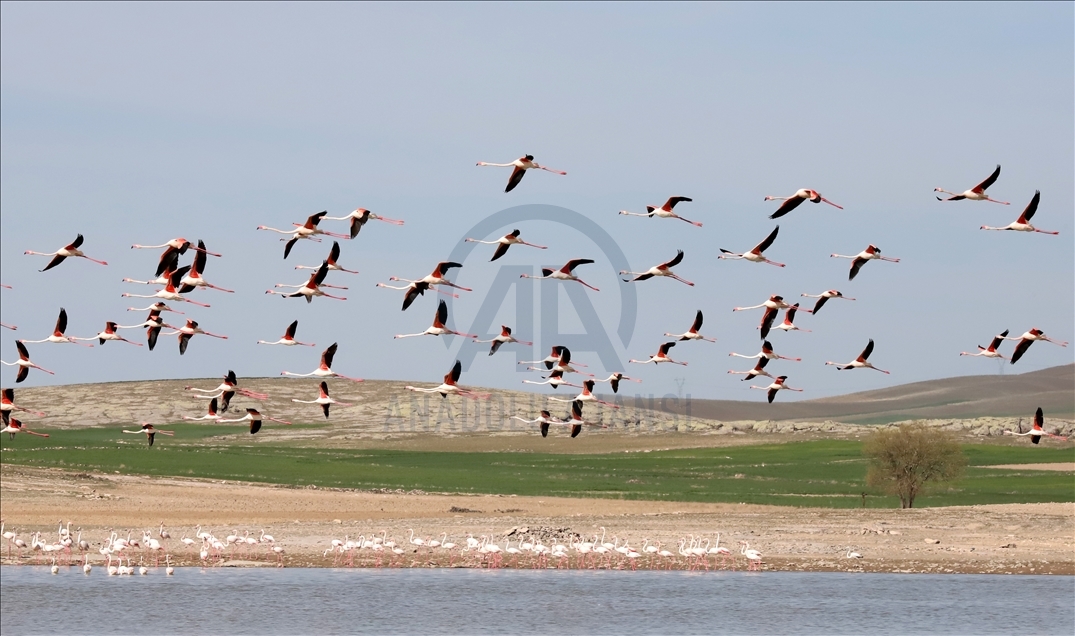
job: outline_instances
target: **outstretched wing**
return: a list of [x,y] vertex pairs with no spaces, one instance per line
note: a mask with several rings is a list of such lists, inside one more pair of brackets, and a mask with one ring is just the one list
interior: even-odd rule
[[1044,420],[1043,411],[1041,407],[1038,407],[1036,411],[1034,420],[1034,424],[1036,428],[1043,428]]
[[805,199],[795,196],[784,201],[781,205],[769,218],[774,219],[784,216],[799,206]]
[[234,391],[226,391],[221,395],[220,410],[222,412],[226,412],[230,405],[230,400],[234,397],[235,393]]
[[450,373],[450,377],[453,382],[458,382],[461,375],[461,362],[457,360]]
[[82,234],[78,234],[76,238],[73,242],[66,246],[66,249],[71,250],[77,249],[84,243],[84,238]]
[[288,326],[285,332],[285,336],[289,339],[293,339],[295,335],[297,330],[298,320],[295,320]]
[[549,429],[550,424],[547,422],[541,422],[540,429],[542,437],[547,437]]
[[800,304],[797,303],[787,309],[786,314],[786,322],[791,323],[793,322],[795,314]]
[[676,266],[683,261],[684,254],[683,250],[677,250],[677,254],[674,258],[667,262],[661,266],[667,268],[672,268]]
[[152,351],[154,348],[158,339],[159,334],[161,330],[161,327],[151,327],[147,329],[147,341],[149,350]]
[[827,301],[828,297],[823,296],[817,300],[813,309],[813,314],[816,315],[819,310]]
[[334,343],[326,349],[323,353],[321,359],[321,364],[327,368],[331,368],[334,356],[336,352],[338,347],[338,343]]
[[778,389],[772,388],[768,390],[767,398],[769,403],[772,403],[775,397],[778,392]]
[[455,262],[439,262],[431,275],[436,278],[443,278],[450,269],[455,268],[461,268],[462,264]]
[[771,246],[778,234],[779,230],[779,226],[775,226],[777,227],[769,234],[767,238],[757,245],[752,251],[759,254],[763,252]]
[[55,327],[55,333],[58,334],[63,335],[67,327],[68,319],[67,313],[65,309],[61,307],[57,320]]
[[761,338],[764,339],[769,332],[778,312],[776,308],[767,307],[762,317],[760,325]]
[[321,404],[324,415],[327,419],[329,416],[330,407],[330,403]]
[[155,276],[161,276],[164,272],[174,270],[178,264],[178,259],[182,251],[170,246],[161,254],[155,274]]
[[17,349],[19,353],[20,359],[28,360],[29,358],[28,350],[24,344],[20,341],[16,340]]
[[855,258],[852,263],[849,274],[849,280],[853,280],[857,275],[862,266],[866,263],[868,259],[860,258]]
[[690,202],[693,200],[691,198],[680,196],[673,196],[668,199],[664,205],[664,209],[671,211],[675,206],[677,204],[681,202]]
[[495,261],[505,255],[511,245],[507,243],[499,243],[493,256],[489,261]]
[[249,431],[251,435],[258,433],[261,428],[262,424],[262,419],[251,419],[249,426]]
[[436,325],[443,327],[445,326],[448,319],[448,310],[446,302],[444,300],[440,300],[436,316]]
[[16,383],[20,383],[24,381],[28,375],[29,367],[20,367],[19,372],[18,370],[17,376]]
[[571,438],[577,437],[581,432],[583,428],[581,424],[576,424],[572,426],[571,434]]
[[496,353],[503,343],[502,341],[498,340],[493,340],[489,353],[490,357]]
[[286,242],[285,246],[284,255],[284,259],[287,259],[293,247],[299,239],[297,236],[295,236]]
[[188,344],[193,335],[194,334],[182,333],[179,337],[179,351],[181,355],[185,354],[186,349],[187,351]]
[[525,169],[515,165],[504,192],[510,192],[520,183],[526,171]]
[[335,263],[338,259],[340,255],[341,251],[338,241],[334,241],[327,260],[330,262]]
[[1017,345],[1012,355],[1010,363],[1015,364],[1029,348],[1033,342],[1033,340],[1027,339],[1022,339]]
[[1019,223],[1027,224],[1034,216],[1038,207],[1040,200],[1040,191],[1036,191],[1034,196],[1017,221]]
[[1001,169],[1001,167],[999,163],[992,174],[978,185],[973,188],[974,192],[980,193],[994,184],[999,176]]
[[595,262],[594,260],[590,259],[575,259],[568,261],[562,269],[565,273],[572,273],[573,269],[580,265],[587,264],[591,264]]
[[1005,338],[1008,334],[1009,330],[1005,330],[1004,332],[995,336],[991,343],[989,348],[995,351],[1001,344]]
[[703,314],[701,310],[698,310],[693,324],[691,328],[691,332],[698,332],[702,326],[703,322]]
[[41,271],[46,271],[53,268],[57,266],[65,260],[67,256],[61,255],[56,255]]
[[659,347],[659,350],[662,355],[667,355],[669,349],[677,345],[675,342],[666,342]]
[[416,298],[420,295],[424,295],[424,291],[429,288],[427,283],[418,283],[410,286],[408,289],[401,309],[404,311],[409,308]]
[[866,346],[860,355],[858,359],[861,361],[866,361],[872,353],[874,346],[874,342],[871,338]]

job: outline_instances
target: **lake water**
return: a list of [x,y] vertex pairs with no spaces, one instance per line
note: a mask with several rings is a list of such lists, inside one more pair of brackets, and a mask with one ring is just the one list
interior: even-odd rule
[[950,633],[967,634],[1075,634],[1075,577],[1050,576],[728,572],[449,570],[218,569],[177,568],[175,576],[166,577],[161,568],[146,576],[109,577],[100,566],[87,576],[73,566],[51,576],[47,567],[3,567],[0,626],[5,636],[45,633],[240,634],[399,633],[433,634],[478,633],[706,634],[737,633],[872,634]]

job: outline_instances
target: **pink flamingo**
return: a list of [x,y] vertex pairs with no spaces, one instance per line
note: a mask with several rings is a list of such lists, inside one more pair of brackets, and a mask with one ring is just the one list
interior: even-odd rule
[[107,265],[108,263],[104,261],[92,258],[84,254],[79,248],[84,243],[84,238],[82,234],[78,234],[74,241],[52,253],[42,253],[28,250],[23,253],[29,255],[53,256],[52,260],[47,264],[45,268],[39,271],[46,271],[57,266],[69,257],[81,257],[102,265]]

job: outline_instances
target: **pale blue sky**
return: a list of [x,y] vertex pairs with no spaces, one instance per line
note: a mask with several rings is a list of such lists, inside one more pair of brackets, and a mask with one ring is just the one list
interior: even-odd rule
[[[750,366],[727,352],[756,353],[758,312],[732,313],[730,307],[837,288],[858,302],[831,301],[817,318],[804,314],[796,323],[814,332],[771,335],[776,350],[805,360],[770,365],[806,391],[779,399],[805,399],[948,376],[998,372],[998,362],[958,357],[1006,327],[1015,335],[1036,326],[1060,340],[1072,340],[1075,307],[1072,4],[525,5],[161,4],[5,4],[0,5],[0,256],[2,320],[20,327],[0,334],[4,360],[15,358],[14,338],[40,339],[49,333],[60,305],[70,312],[69,335],[92,336],[109,320],[138,323],[121,292],[148,293],[119,279],[151,275],[157,254],[128,248],[180,236],[202,238],[225,258],[211,259],[206,278],[239,293],[195,292],[213,308],[186,310],[206,329],[231,336],[228,342],[196,337],[183,358],[169,337],[153,353],[117,342],[89,350],[67,345],[32,344],[33,358],[58,375],[32,373],[25,385],[221,375],[229,367],[244,377],[314,369],[318,351],[257,347],[256,339],[276,339],[290,320],[300,319],[300,340],[341,344],[335,368],[349,375],[437,382],[459,349],[432,337],[394,342],[392,334],[427,328],[436,305],[428,296],[401,314],[401,294],[373,287],[391,275],[419,278],[453,250],[466,228],[513,204],[546,203],[576,210],[609,231],[637,270],[687,252],[678,273],[699,283],[693,289],[665,279],[638,284],[639,321],[621,359],[652,355],[666,331],[684,331],[699,308],[716,343],[685,343],[673,350],[689,367],[624,367],[644,393],[675,393],[677,377],[696,398],[763,399],[726,371]],[[281,227],[325,208],[338,217],[359,206],[408,222],[404,228],[372,223],[355,242],[344,242],[341,262],[361,275],[330,274],[330,282],[350,286],[346,304],[319,298],[312,304],[263,295],[273,283],[302,281],[293,265],[319,263],[330,244],[300,243],[286,262],[275,236],[253,230],[259,223]],[[599,261],[578,272],[603,291],[588,294],[610,332],[618,326],[620,298],[614,270],[588,239],[544,222],[523,223],[524,238],[551,247],[546,253],[516,247],[494,265],[477,249],[454,279],[477,290],[453,303],[453,324],[466,331],[500,265],[550,265],[586,255]],[[780,221],[781,233],[768,255],[788,268],[716,260],[716,249],[748,250],[774,227],[765,194],[788,194],[811,186],[846,209],[804,205]],[[463,383],[521,389],[513,347],[478,358]],[[985,177],[998,162],[1004,171],[990,193],[1013,204],[937,203],[933,187],[962,191]],[[507,162],[527,152],[569,176],[536,173],[505,195],[506,169],[476,168],[475,161]],[[83,232],[87,254],[110,261],[107,268],[80,260],[40,274],[46,259],[21,255],[24,250],[52,251]],[[615,214],[661,202],[674,193],[695,198],[680,210],[706,227]],[[1038,188],[1043,199],[1034,223],[1061,236],[978,231],[1013,221]],[[856,281],[847,282],[848,261],[828,258],[831,252],[856,253],[872,242],[903,263],[868,263]],[[1039,342],[1009,373],[1071,363],[1074,351]],[[893,374],[826,369],[825,360],[851,361],[871,337],[878,343],[872,361]],[[561,332],[579,326],[561,299]],[[497,319],[516,324],[511,296]],[[577,351],[576,358],[597,365],[596,355]],[[12,386],[14,370],[4,369],[2,384]]]

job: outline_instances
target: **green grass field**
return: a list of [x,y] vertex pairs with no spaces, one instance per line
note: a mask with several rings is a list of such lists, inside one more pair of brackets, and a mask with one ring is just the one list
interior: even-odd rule
[[[234,427],[192,426],[184,431],[182,440],[158,436],[158,445],[149,449],[142,436],[116,436],[116,428],[87,428],[46,439],[21,436],[13,442],[3,439],[2,461],[8,464],[165,476],[193,477],[293,485],[363,489],[384,488],[437,492],[621,498],[649,500],[744,503],[845,508],[862,506],[861,492],[868,492],[867,507],[897,507],[898,499],[863,487],[866,466],[859,441],[832,440],[644,452],[592,454],[554,454],[523,452],[426,452],[383,450],[351,450],[294,446],[236,436]],[[1075,501],[1075,481],[1070,473],[989,469],[990,465],[1075,461],[1075,447],[969,444],[964,446],[970,466],[961,481],[936,487],[915,501],[917,507],[972,504]]]

